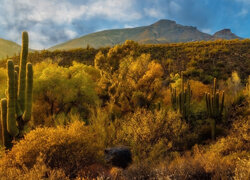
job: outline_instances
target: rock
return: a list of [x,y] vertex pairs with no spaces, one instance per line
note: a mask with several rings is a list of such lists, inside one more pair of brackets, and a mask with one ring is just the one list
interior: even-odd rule
[[128,166],[132,161],[132,154],[129,148],[125,147],[111,147],[113,148],[109,148],[105,149],[104,154],[105,152],[105,158],[107,163],[119,168],[123,168],[124,169],[128,167]]

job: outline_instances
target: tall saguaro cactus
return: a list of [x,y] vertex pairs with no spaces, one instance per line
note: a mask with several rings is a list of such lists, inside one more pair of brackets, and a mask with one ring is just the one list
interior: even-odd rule
[[25,97],[26,79],[26,67],[28,52],[28,34],[27,32],[23,32],[22,35],[22,45],[20,57],[20,66],[19,79],[18,96],[18,102],[19,100],[21,110],[24,111],[25,103]]
[[25,127],[27,123],[31,118],[32,107],[32,103],[33,75],[32,63],[27,63],[28,49],[28,33],[23,31],[22,36],[22,45],[20,57],[20,71],[18,66],[14,66],[13,60],[7,60],[7,71],[8,75],[7,80],[7,89],[6,93],[7,99],[1,99],[1,113],[2,143],[5,147],[10,148],[11,146],[11,140],[17,137],[22,137],[24,132]]
[[[217,83],[216,82],[216,78],[214,78],[214,83],[212,93],[212,95],[209,94],[211,93],[206,93],[206,100],[207,112],[211,125],[211,136],[214,141],[215,137],[216,123],[222,118],[222,114],[224,106],[224,92],[222,92],[222,96],[220,99],[220,94],[217,90],[216,87]],[[221,102],[220,100],[221,98]]]
[[191,101],[192,91],[190,87],[190,83],[187,83],[187,87],[188,88],[184,89],[184,80],[183,73],[181,73],[181,89],[178,95],[175,87],[173,90],[171,87],[171,99],[172,105],[174,109],[179,111],[185,119],[187,119],[189,115],[190,109],[190,105]]

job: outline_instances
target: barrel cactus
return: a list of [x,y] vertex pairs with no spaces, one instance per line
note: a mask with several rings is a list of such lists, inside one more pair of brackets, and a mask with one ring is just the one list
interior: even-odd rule
[[8,148],[12,146],[11,142],[13,139],[22,137],[24,133],[26,125],[31,118],[32,106],[33,77],[33,73],[32,64],[27,62],[28,50],[28,33],[23,31],[22,36],[22,45],[20,57],[20,63],[19,67],[14,65],[12,60],[7,60],[7,71],[8,75],[7,80],[7,85],[6,98],[1,100],[1,119],[2,145]]

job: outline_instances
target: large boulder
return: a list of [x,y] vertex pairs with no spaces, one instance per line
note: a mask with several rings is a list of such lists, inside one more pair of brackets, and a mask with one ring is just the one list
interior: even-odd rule
[[128,166],[132,161],[132,154],[129,148],[127,147],[111,147],[113,148],[109,148],[105,149],[105,158],[107,163],[119,168],[123,168],[124,169],[128,167]]

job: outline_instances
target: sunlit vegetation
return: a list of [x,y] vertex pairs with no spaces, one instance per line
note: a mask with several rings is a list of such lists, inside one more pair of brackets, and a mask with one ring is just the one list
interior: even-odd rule
[[[33,107],[32,117],[28,124],[24,137],[15,139],[13,147],[6,151],[3,145],[0,156],[0,179],[39,179],[110,178],[115,176],[121,179],[139,179],[156,178],[185,179],[250,179],[250,148],[249,139],[250,123],[249,119],[250,111],[249,107],[250,99],[250,63],[249,40],[220,41],[210,42],[199,42],[158,45],[142,45],[129,41],[111,48],[106,48],[97,50],[93,48],[52,52],[46,51],[30,53],[28,60],[34,64]],[[123,144],[131,149],[133,156],[133,163],[125,170],[111,170],[105,162],[103,152],[105,148]],[[4,66],[0,70],[0,94],[1,98],[5,97],[5,90],[7,86],[7,75]],[[19,57],[13,57],[15,63]]]

